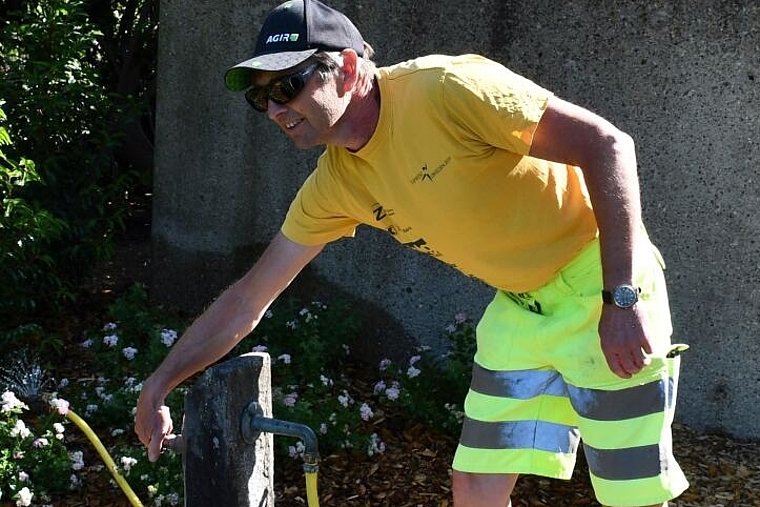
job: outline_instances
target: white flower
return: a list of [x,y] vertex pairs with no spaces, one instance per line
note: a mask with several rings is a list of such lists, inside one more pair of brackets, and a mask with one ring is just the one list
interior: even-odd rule
[[385,444],[381,440],[379,436],[375,432],[370,437],[367,451],[369,456],[372,456],[376,454],[381,454],[385,452],[386,448]]
[[93,340],[89,338],[80,343],[80,345],[81,347],[86,349],[90,348],[93,344],[94,343]]
[[445,330],[448,334],[452,334],[456,331],[456,327],[454,324],[450,324],[446,326]]
[[348,405],[353,403],[354,401],[349,394],[345,391],[343,391],[343,394],[338,396],[338,400],[341,405],[345,407],[348,407]]
[[0,408],[0,412],[7,412],[12,410],[18,408],[28,409],[27,405],[18,399],[15,394],[11,391],[5,391],[2,395],[2,408]]
[[333,380],[329,378],[324,375],[320,375],[320,379],[323,385],[327,387],[329,387],[333,385],[334,384]]
[[18,499],[15,504],[19,507],[27,507],[31,505],[31,502],[34,495],[29,489],[28,487],[23,487],[18,493]]
[[327,434],[328,429],[328,425],[325,423],[321,423],[319,429],[319,433],[325,435],[323,434]]
[[266,352],[268,351],[268,347],[264,345],[256,345],[250,350],[253,352]]
[[397,400],[400,394],[400,388],[397,383],[394,382],[392,386],[386,389],[385,392],[386,395],[389,400]]
[[48,439],[43,437],[40,437],[35,439],[32,443],[32,447],[39,449],[46,447],[50,444],[49,443]]
[[173,345],[177,338],[177,333],[175,330],[167,329],[163,329],[161,332],[161,341],[167,348]]
[[302,456],[306,448],[303,442],[299,440],[295,446],[289,446],[288,448],[289,452],[289,456],[294,459]]
[[83,455],[82,451],[75,451],[68,454],[72,463],[72,469],[76,471],[80,470],[84,468]]
[[106,346],[111,347],[115,347],[118,343],[119,339],[117,335],[113,334],[112,335],[108,335],[103,338],[103,342]]
[[360,408],[360,415],[362,419],[362,420],[367,421],[375,416],[373,412],[367,403],[363,403],[361,407]]
[[54,431],[58,434],[60,434],[64,433],[65,429],[65,427],[60,423],[54,423],[53,426]]
[[374,395],[378,395],[383,393],[386,389],[386,385],[384,381],[380,379],[375,385],[373,391]]
[[270,319],[273,317],[273,311],[268,309],[265,313],[265,318]]
[[23,471],[20,471],[18,474],[18,480],[21,482],[26,482],[28,481],[30,477],[29,474]]
[[131,347],[127,347],[121,350],[124,356],[127,360],[133,360],[138,351],[136,348]]
[[294,407],[296,403],[298,398],[298,394],[294,392],[292,392],[285,396],[283,400],[283,404],[288,407]]
[[380,361],[379,366],[379,370],[381,371],[385,371],[391,364],[391,360],[389,359],[384,359]]
[[121,458],[121,463],[123,468],[125,472],[129,472],[132,466],[134,466],[138,461],[134,458],[128,456],[124,456],[122,457]]
[[278,357],[278,360],[282,361],[285,364],[291,364],[291,356],[288,354],[283,354]]
[[455,313],[454,319],[456,324],[460,324],[464,323],[467,319],[467,314],[464,312],[460,312],[456,314]]
[[414,378],[420,374],[421,370],[413,366],[410,366],[407,371],[407,374],[408,378]]
[[31,431],[28,429],[23,421],[19,419],[16,422],[14,426],[10,431],[10,437],[19,437],[23,439],[28,437],[31,435]]
[[180,502],[180,497],[178,493],[174,492],[166,495],[166,500],[168,501],[170,505],[175,506],[179,504]]
[[108,332],[115,330],[117,328],[117,324],[112,322],[109,322],[103,326],[102,330]]
[[412,356],[409,361],[409,365],[412,366],[421,359],[421,356],[418,355]]

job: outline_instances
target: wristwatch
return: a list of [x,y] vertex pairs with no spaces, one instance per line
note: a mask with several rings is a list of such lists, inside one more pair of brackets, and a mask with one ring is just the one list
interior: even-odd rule
[[602,290],[602,299],[605,304],[613,304],[620,308],[627,309],[633,307],[638,302],[641,289],[628,284],[623,284],[616,287],[611,291]]

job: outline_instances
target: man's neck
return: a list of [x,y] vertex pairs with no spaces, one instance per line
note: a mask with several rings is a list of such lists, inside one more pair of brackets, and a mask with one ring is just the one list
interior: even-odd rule
[[374,134],[379,120],[381,99],[380,95],[379,86],[376,79],[372,79],[371,85],[366,93],[362,95],[356,95],[352,100],[341,121],[344,122],[343,128],[346,135],[346,142],[340,144],[350,151],[354,152],[359,150],[367,144]]

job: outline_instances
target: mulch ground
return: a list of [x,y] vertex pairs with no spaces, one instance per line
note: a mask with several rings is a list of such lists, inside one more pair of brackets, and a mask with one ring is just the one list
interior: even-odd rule
[[[452,437],[431,431],[422,425],[412,424],[401,430],[391,430],[381,422],[376,429],[387,447],[386,453],[372,458],[345,454],[332,454],[321,458],[318,479],[320,506],[366,507],[451,507],[450,476],[450,463],[456,443]],[[674,438],[677,457],[692,486],[680,497],[669,504],[673,507],[760,507],[760,443],[739,442],[725,437],[701,434],[681,425],[674,425]],[[585,464],[581,454],[573,479],[569,481],[549,480],[532,476],[521,476],[513,495],[513,507],[545,506],[560,507],[601,505],[592,498]],[[106,471],[88,473],[83,490],[52,504],[58,507],[130,507],[129,503],[120,491],[107,483],[110,477]],[[275,506],[280,507],[306,507],[305,483],[300,461],[280,460],[275,463]]]
[[[418,424],[402,432],[394,433],[380,429],[379,433],[389,448],[383,456],[366,459],[336,455],[327,456],[322,461],[319,474],[320,504],[353,507],[375,506],[402,507],[435,506],[446,507],[451,505],[450,484],[450,463],[456,443],[452,438],[433,433]],[[760,507],[760,443],[743,443],[719,436],[699,434],[681,425],[676,425],[673,430],[677,458],[692,485],[682,496],[669,505],[677,507]],[[572,481],[561,481],[525,476],[518,481],[513,497],[513,507],[544,506],[600,506],[592,497],[585,464],[581,457]],[[279,465],[276,477],[276,505],[280,507],[298,507],[306,505],[304,481],[299,462]]]

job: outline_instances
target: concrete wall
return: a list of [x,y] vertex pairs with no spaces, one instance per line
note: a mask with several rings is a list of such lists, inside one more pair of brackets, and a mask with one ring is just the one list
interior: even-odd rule
[[[760,438],[760,369],[756,365],[760,350],[759,217],[758,167],[760,160],[760,5],[753,0],[672,2],[632,0],[571,0],[562,2],[517,0],[444,1],[408,0],[361,2],[334,0],[329,3],[349,15],[378,53],[378,63],[386,64],[428,53],[480,53],[500,61],[565,98],[595,110],[629,133],[637,140],[644,210],[650,232],[667,260],[676,340],[691,343],[692,349],[684,358],[678,418],[694,428],[723,431],[740,437]],[[154,294],[164,300],[198,309],[253,262],[257,251],[277,230],[289,202],[312,165],[319,151],[296,152],[276,128],[245,105],[242,96],[225,91],[221,77],[228,66],[248,57],[262,18],[277,1],[162,0],[154,222]],[[390,238],[361,228],[357,238],[331,245],[313,265],[317,274],[388,312],[422,343],[440,347],[443,328],[460,309],[477,318],[492,292],[426,257],[399,248]]]

